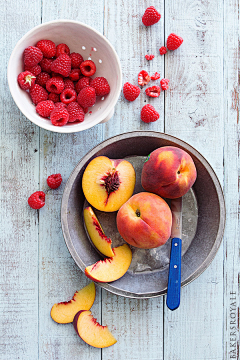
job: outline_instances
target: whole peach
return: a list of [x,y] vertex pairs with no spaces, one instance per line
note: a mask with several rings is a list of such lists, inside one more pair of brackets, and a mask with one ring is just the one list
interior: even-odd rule
[[187,152],[177,147],[169,146],[161,147],[153,151],[149,156],[143,167],[141,177],[141,181],[143,188],[147,191],[152,192],[162,197],[172,199],[180,197],[187,193],[194,183],[196,179],[197,175],[196,167],[192,158]]

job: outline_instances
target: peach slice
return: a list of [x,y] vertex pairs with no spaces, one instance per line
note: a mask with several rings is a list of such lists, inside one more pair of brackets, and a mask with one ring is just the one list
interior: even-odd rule
[[127,244],[123,244],[122,246],[116,247],[112,249],[114,253],[114,257],[104,259],[97,262],[96,263],[85,268],[85,275],[89,278],[95,281],[102,282],[111,282],[116,280],[122,277],[127,271],[131,263],[132,259],[132,252],[130,248]]
[[85,224],[89,235],[93,243],[98,250],[104,255],[109,257],[113,257],[114,255],[111,245],[112,243],[111,239],[106,236],[95,214],[90,206],[85,208],[83,212],[84,216]]
[[103,326],[98,323],[96,319],[92,317],[91,311],[82,310],[77,313],[74,318],[73,323],[74,328],[80,338],[90,345],[97,348],[103,348],[111,346],[117,342],[117,341],[114,337],[110,331],[107,326]]
[[117,211],[121,206],[124,203],[132,196],[134,190],[136,178],[134,169],[130,162],[122,159],[112,160],[105,156],[99,156],[90,161],[84,172],[82,180],[82,188],[87,201],[94,207],[99,210],[109,212]]
[[92,281],[91,283],[83,288],[79,291],[76,291],[73,297],[70,301],[58,303],[54,304],[51,310],[51,317],[55,322],[63,324],[72,322],[76,313],[80,310],[89,310],[93,304],[95,299],[96,290],[95,285]]

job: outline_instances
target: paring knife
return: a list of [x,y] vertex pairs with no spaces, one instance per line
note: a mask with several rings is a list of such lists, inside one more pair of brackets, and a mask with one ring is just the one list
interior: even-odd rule
[[167,297],[167,302],[166,300],[167,305],[170,310],[174,310],[178,308],[180,304],[181,280],[181,257],[182,239],[181,241],[182,233],[182,198],[171,199],[172,222],[171,239],[172,237],[171,248],[170,260],[168,280]]

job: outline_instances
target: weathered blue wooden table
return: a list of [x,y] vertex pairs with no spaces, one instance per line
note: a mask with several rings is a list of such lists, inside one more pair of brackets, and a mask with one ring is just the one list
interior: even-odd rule
[[[1,155],[0,192],[1,207],[0,214],[0,360],[84,359],[171,360],[225,360],[238,358],[239,294],[238,280],[239,264],[239,88],[238,80],[239,64],[239,0],[141,1],[82,0],[30,1],[1,1],[0,23],[1,27],[0,60],[1,70],[1,95],[0,151]],[[139,129],[160,131],[178,137],[196,148],[209,162],[217,174],[224,190],[227,214],[225,233],[222,244],[214,260],[205,272],[193,282],[182,289],[180,308],[173,312],[169,311],[164,297],[143,300],[123,298],[109,293],[97,286],[96,299],[92,309],[95,316],[108,326],[118,341],[114,346],[101,350],[86,345],[76,334],[71,324],[59,325],[50,318],[50,307],[56,302],[70,299],[74,292],[89,282],[69,254],[62,235],[60,216],[61,201],[65,183],[76,164],[86,152],[102,141],[114,135]],[[135,102],[129,104],[121,94],[113,117],[109,122],[80,133],[64,135],[44,131],[33,124],[20,113],[8,90],[6,70],[10,55],[17,41],[29,30],[40,23],[61,18],[85,22],[104,34],[114,46],[119,56],[123,72],[123,82],[136,82],[138,72],[146,68],[151,74],[157,71],[170,80],[170,87],[154,102],[160,114],[160,120],[147,125],[140,120],[140,111],[146,97],[143,91]],[[185,41],[177,51],[160,56],[157,49],[164,44],[167,35],[172,32],[179,34]],[[27,204],[28,195],[37,190],[46,190],[47,205],[39,211],[33,211]],[[154,5],[162,15],[160,22],[148,28],[142,25],[141,18],[146,6]],[[45,181],[48,175],[60,172],[64,182],[56,192],[49,191]],[[156,54],[154,61],[147,62],[143,56],[148,53]]]

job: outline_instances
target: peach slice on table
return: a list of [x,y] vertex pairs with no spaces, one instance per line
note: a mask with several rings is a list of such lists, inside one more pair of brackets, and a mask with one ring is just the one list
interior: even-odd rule
[[80,310],[89,310],[92,306],[94,302],[96,292],[95,285],[92,281],[91,283],[80,290],[75,292],[74,296],[70,301],[66,302],[62,302],[54,304],[51,310],[51,317],[55,322],[63,324],[72,322],[76,313]]
[[122,277],[127,271],[131,263],[132,259],[132,252],[130,248],[127,244],[123,244],[123,245],[116,247],[112,249],[114,253],[114,257],[104,259],[97,262],[96,263],[85,268],[85,275],[92,280],[100,282],[111,282],[116,280]]
[[89,235],[91,239],[91,240],[97,249],[104,255],[109,257],[113,257],[114,255],[111,245],[112,245],[112,243],[111,239],[106,236],[100,224],[98,219],[95,214],[93,210],[90,206],[88,206],[83,210],[85,224]]
[[77,313],[74,318],[73,323],[74,328],[80,338],[90,345],[97,348],[103,348],[111,346],[117,342],[117,341],[114,337],[110,331],[107,326],[103,326],[98,323],[96,319],[92,317],[91,311],[82,310]]
[[82,181],[82,186],[83,192],[88,202],[94,207],[99,210],[109,212],[117,211],[121,206],[124,203],[132,196],[134,190],[136,178],[135,171],[131,163],[123,159],[112,160],[105,156],[99,156],[90,161],[83,174]]

